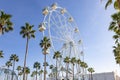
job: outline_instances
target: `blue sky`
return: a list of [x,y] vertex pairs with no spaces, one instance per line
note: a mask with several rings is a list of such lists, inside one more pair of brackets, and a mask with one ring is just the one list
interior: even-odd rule
[[29,23],[34,25],[35,26],[34,29],[37,30],[35,34],[36,34],[36,38],[35,39],[31,39],[29,43],[29,52],[27,62],[28,66],[32,66],[30,67],[32,68],[34,62],[37,61],[41,62],[42,65],[43,57],[39,43],[42,38],[42,32],[41,34],[38,30],[38,26],[42,21],[44,17],[42,14],[42,9],[47,6],[49,6],[53,3],[57,2],[59,6],[64,7],[66,8],[69,13],[73,16],[79,28],[83,41],[85,57],[85,61],[87,62],[89,66],[94,67],[96,73],[103,72],[107,72],[111,71],[116,70],[118,69],[118,65],[116,65],[112,51],[112,46],[114,45],[114,41],[112,38],[113,33],[109,31],[108,32],[108,27],[111,20],[111,19],[110,15],[115,12],[112,6],[108,7],[108,8],[106,11],[104,8],[105,2],[104,0],[101,4],[100,0],[91,0],[93,1],[87,0],[81,0],[83,1],[77,0],[17,0],[13,1],[9,0],[0,0],[0,10],[2,10],[7,13],[11,14],[13,16],[12,19],[11,19],[14,24],[14,31],[10,32],[0,36],[0,50],[3,50],[4,52],[5,58],[0,60],[0,66],[4,65],[5,62],[8,61],[10,55],[14,53],[18,55],[20,59],[19,63],[15,64],[18,65],[23,65],[23,62],[25,50],[26,39],[23,39],[21,35],[19,34],[20,30],[20,27],[24,25],[26,21],[27,22],[30,22]]

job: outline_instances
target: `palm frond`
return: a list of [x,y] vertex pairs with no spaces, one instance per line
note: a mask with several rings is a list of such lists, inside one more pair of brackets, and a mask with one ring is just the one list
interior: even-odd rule
[[108,6],[112,4],[112,0],[108,0],[105,6],[105,8],[106,10]]

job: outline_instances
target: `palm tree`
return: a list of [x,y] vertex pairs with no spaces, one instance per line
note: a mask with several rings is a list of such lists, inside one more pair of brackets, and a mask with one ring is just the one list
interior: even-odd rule
[[[51,46],[50,39],[46,37],[44,37],[42,41],[41,39],[40,45],[42,49],[44,56],[44,63],[46,63],[46,54],[48,54],[47,50],[48,52],[48,50]],[[46,64],[44,67],[44,80],[46,80]]]
[[120,67],[120,56],[116,56],[115,58],[117,65],[118,63]]
[[12,65],[11,61],[8,61],[4,64],[7,66],[8,70],[11,65],[12,67]]
[[1,49],[0,54],[0,58],[1,58],[5,57],[3,55],[3,51]]
[[57,67],[58,59],[58,58],[62,58],[62,56],[60,52],[58,51],[57,50],[54,54],[53,59],[56,59],[56,80],[57,80],[57,74],[58,76],[57,72],[59,71],[57,69],[58,65]]
[[74,80],[74,66],[76,62],[76,58],[74,57],[73,57],[71,59],[72,66],[73,64],[73,80]]
[[50,64],[49,69],[51,69],[51,73],[54,66],[52,64],[51,66]]
[[[83,69],[83,74],[84,72],[84,68],[86,71],[87,66],[88,67],[87,63],[83,62],[82,61],[80,65]],[[83,80],[84,80],[84,73],[82,76]]]
[[20,33],[22,36],[22,37],[27,39],[26,46],[26,48],[24,60],[24,69],[23,76],[23,80],[25,80],[25,72],[26,62],[28,51],[28,47],[29,39],[31,38],[35,38],[35,34],[34,36],[35,30],[31,29],[35,26],[28,24],[30,23],[25,23],[25,26],[22,26],[21,29]]
[[12,24],[13,26],[13,24],[10,20],[11,17],[13,17],[9,14],[7,14],[2,11],[0,11],[0,34],[4,34],[4,32],[8,32],[13,30]]
[[91,75],[91,80],[93,80],[93,78],[92,73],[95,72],[93,68],[88,68],[88,71]]
[[[12,65],[11,61],[8,61],[4,64],[7,66],[8,70],[11,65],[12,67]],[[7,76],[7,80],[8,80],[8,74]]]
[[[79,59],[75,62],[77,62],[79,70],[80,70],[80,68],[81,60]],[[79,72],[80,74],[80,71]]]
[[[45,67],[49,66],[48,62],[45,63],[45,61],[43,64],[44,67],[47,66]],[[45,68],[44,74],[45,72],[45,76],[47,74],[47,70]]]
[[19,78],[19,74],[22,69],[22,67],[21,66],[17,66],[17,69],[16,69],[18,72],[18,76]]
[[119,40],[118,40],[120,37],[120,12],[119,12],[117,13],[116,13],[111,16],[112,18],[112,20],[109,26],[109,30],[113,31],[114,33],[115,31],[115,35],[112,37],[115,39],[115,43],[118,43]]
[[30,75],[30,68],[26,67],[25,71],[26,70],[25,72],[26,76],[26,80],[27,80],[28,76],[29,73]]
[[[35,62],[33,68],[36,68],[36,72],[38,73],[38,69],[40,69],[40,63],[39,62]],[[37,73],[36,75],[36,80],[37,80]]]
[[70,61],[70,58],[66,56],[64,59],[64,61],[66,64],[67,68],[66,72],[66,76],[67,80],[68,80],[68,69]]
[[[19,60],[18,56],[16,54],[12,54],[10,57],[10,61],[14,61],[12,62],[13,66],[13,71],[14,73],[15,63],[16,62],[20,61]],[[13,75],[12,73],[12,78],[11,79],[13,80]]]
[[42,80],[42,76],[43,70],[42,69],[38,72],[39,76],[39,79]]
[[50,78],[53,73],[53,70],[54,66],[52,65],[50,65],[49,67],[50,71],[51,69]]
[[34,80],[34,78],[37,73],[36,71],[33,71],[31,75],[32,78],[33,76],[33,80]]
[[25,76],[25,80],[27,80],[28,76],[29,73],[30,75],[30,68],[28,67],[24,68],[23,66],[22,72],[24,73],[24,70],[26,75]]
[[23,73],[21,70],[18,75],[19,77],[20,75],[20,80],[21,80],[21,75],[22,77]]
[[115,35],[113,35],[113,37],[115,40],[115,44],[117,45],[112,47],[114,48],[113,51],[115,58],[117,64],[119,64],[120,50],[120,44],[119,40],[120,36],[120,12],[114,14],[110,17],[112,17],[112,21],[109,27],[109,30],[113,31],[114,33],[115,31]]

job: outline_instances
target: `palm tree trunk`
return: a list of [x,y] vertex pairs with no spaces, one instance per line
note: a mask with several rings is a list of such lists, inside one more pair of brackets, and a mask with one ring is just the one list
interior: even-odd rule
[[120,10],[120,0],[116,0],[118,1],[118,6]]
[[68,62],[66,65],[67,65],[66,77],[67,79],[68,80],[68,64],[69,66]]
[[3,30],[2,27],[3,27],[1,23],[0,26],[0,34],[3,34]]
[[74,80],[74,63],[73,65],[73,80]]
[[42,80],[42,73],[41,75],[41,80]]
[[57,80],[57,58],[56,60],[56,80]]
[[24,69],[23,76],[23,80],[25,80],[25,76],[26,66],[26,60],[28,52],[28,46],[29,38],[27,36],[26,48],[25,56],[24,61]]
[[[7,74],[7,80],[8,80],[8,72]],[[9,66],[8,69],[9,71]]]
[[46,80],[46,52],[44,55],[44,65],[45,63],[44,68],[44,80]]
[[[36,80],[37,80],[37,73],[36,74]],[[36,67],[36,72],[37,72],[37,68]]]
[[91,80],[93,80],[93,77],[91,72]]
[[89,80],[91,80],[90,76],[90,72],[89,75]]
[[82,76],[83,80],[85,80],[84,77],[84,73],[85,71],[83,67],[83,72]]
[[13,67],[12,76],[11,80],[13,80],[13,76],[15,64],[15,61],[13,61]]
[[19,76],[20,78],[19,73],[19,69],[18,72],[18,80],[19,80]]
[[26,80],[27,80],[28,74],[26,74]]

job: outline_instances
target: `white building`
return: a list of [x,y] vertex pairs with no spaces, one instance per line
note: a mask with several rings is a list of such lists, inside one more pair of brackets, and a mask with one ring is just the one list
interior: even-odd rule
[[[116,74],[118,73],[112,72],[104,72],[102,73],[97,73],[93,74],[93,80],[120,80],[120,77]],[[89,77],[89,73],[86,77],[85,75],[85,80],[91,80]],[[58,77],[58,80],[67,80],[63,77]],[[56,80],[56,78],[47,78],[47,80]],[[81,78],[79,79],[74,79],[77,80],[84,80]],[[69,80],[72,80],[72,77],[69,77]]]
[[118,73],[112,72],[105,72],[103,73],[97,73],[93,74],[93,80],[120,80],[120,77],[116,74]]

